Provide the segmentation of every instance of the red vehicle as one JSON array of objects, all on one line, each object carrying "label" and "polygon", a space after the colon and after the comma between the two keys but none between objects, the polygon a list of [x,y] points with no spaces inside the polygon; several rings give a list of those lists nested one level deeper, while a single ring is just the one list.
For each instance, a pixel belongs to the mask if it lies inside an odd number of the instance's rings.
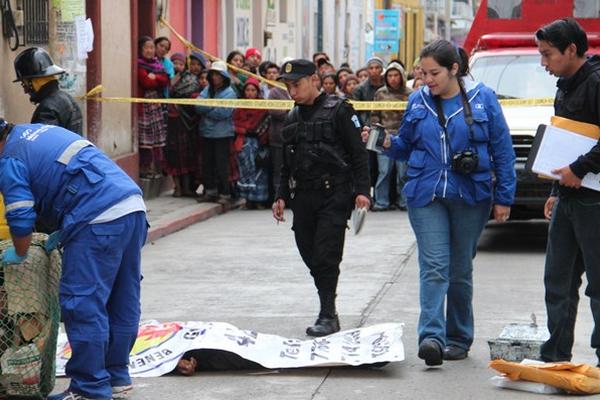
[{"label": "red vehicle", "polygon": [[[600,32],[600,5],[597,1],[561,0],[482,0],[479,8],[463,46],[470,53],[475,47],[482,36],[489,33],[518,33],[533,34],[542,26],[557,19],[570,16],[575,18],[586,32]],[[513,47],[524,47],[520,44]]]},{"label": "red vehicle", "polygon": [[[483,0],[465,42],[465,49],[471,53],[470,67],[473,78],[494,89],[499,99],[512,99],[553,98],[556,92],[556,77],[551,75],[541,66],[534,35],[535,31],[545,24],[568,15],[580,15],[587,12],[597,16],[599,10],[575,9],[576,5],[594,3],[569,0],[513,0]],[[543,206],[550,192],[550,181],[540,179],[524,170],[526,160],[538,125],[542,123],[549,123],[554,112],[552,106],[538,106],[524,105],[520,106],[503,107],[503,112],[510,130],[516,156],[517,190],[511,215],[511,219],[543,218]],[[591,31],[600,31],[600,18],[576,18],[588,33],[590,49],[589,53],[600,53],[600,35]],[[499,16],[509,16],[509,18],[496,18]]]}]

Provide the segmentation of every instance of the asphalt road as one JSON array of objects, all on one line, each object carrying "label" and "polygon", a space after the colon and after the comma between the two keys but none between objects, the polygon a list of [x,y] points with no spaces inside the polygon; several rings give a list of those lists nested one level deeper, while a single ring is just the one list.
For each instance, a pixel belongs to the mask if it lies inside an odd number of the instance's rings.
[{"label": "asphalt road", "polygon": [[[369,213],[365,229],[358,237],[348,232],[338,296],[338,308],[343,329],[386,322],[403,322],[406,326],[404,340],[406,360],[378,370],[334,368],[218,373],[199,373],[192,377],[170,375],[158,378],[136,379],[132,399],[297,399],[301,400],[358,399],[504,399],[546,398],[540,395],[504,390],[492,386],[489,380],[495,373],[488,368],[489,352],[487,340],[498,336],[505,325],[512,322],[526,323],[534,312],[540,325],[546,322],[543,294],[543,264],[547,224],[543,221],[500,225],[490,224],[482,237],[474,271],[476,339],[467,360],[446,362],[441,368],[428,369],[417,357],[416,325],[418,314],[418,273],[414,238],[405,212]],[[290,220],[277,226],[267,211],[235,211],[195,225],[146,246],[143,255],[143,318],[163,321],[192,320],[229,322],[241,328],[303,339],[305,327],[313,322],[318,310],[317,298],[311,279],[294,246]],[[587,298],[582,294],[574,352],[576,361],[595,363],[594,354],[589,344],[592,322]],[[68,381],[60,379],[56,388],[63,388]]]}]

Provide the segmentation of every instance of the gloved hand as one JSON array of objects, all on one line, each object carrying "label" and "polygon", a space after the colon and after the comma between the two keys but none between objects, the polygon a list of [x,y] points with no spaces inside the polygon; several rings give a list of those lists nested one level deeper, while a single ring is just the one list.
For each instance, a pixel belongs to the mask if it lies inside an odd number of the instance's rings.
[{"label": "gloved hand", "polygon": [[19,264],[23,263],[26,259],[27,258],[27,254],[24,256],[19,256],[16,252],[16,248],[12,246],[8,248],[2,253],[2,259],[3,263],[8,264]]},{"label": "gloved hand", "polygon": [[46,240],[44,244],[44,247],[47,253],[49,253],[57,248],[59,244],[60,235],[60,231],[59,230],[51,233]]}]

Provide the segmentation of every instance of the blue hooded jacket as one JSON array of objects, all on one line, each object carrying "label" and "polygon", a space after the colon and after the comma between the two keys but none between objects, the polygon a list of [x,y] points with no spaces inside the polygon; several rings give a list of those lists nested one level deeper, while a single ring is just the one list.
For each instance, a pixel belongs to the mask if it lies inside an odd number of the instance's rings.
[{"label": "blue hooded jacket", "polygon": [[[461,199],[468,204],[472,204],[493,199],[494,204],[509,206],[513,203],[516,184],[516,174],[514,169],[515,157],[509,130],[494,91],[482,84],[463,78],[464,85],[473,116],[473,135],[470,141],[469,128],[465,121],[460,94],[454,101],[457,105],[454,110],[450,107],[444,110],[447,135],[439,122],[434,99],[426,86],[411,94],[399,131],[399,135],[391,137],[391,147],[384,153],[394,159],[408,160],[407,181],[403,190],[409,206],[416,207],[426,206],[437,197]],[[465,174],[454,171],[451,167],[453,153],[461,152],[466,149],[476,150],[479,158],[478,168],[470,174]]]},{"label": "blue hooded jacket", "polygon": [[[233,122],[233,114],[234,108],[196,106],[196,112],[202,116],[198,128],[200,136],[213,139],[220,138],[235,137]],[[237,99],[234,89],[230,85],[230,79],[227,71],[217,71],[225,78],[223,86],[212,97],[210,91],[210,85],[203,90],[198,97],[200,99],[206,99],[210,98],[219,99]]]}]

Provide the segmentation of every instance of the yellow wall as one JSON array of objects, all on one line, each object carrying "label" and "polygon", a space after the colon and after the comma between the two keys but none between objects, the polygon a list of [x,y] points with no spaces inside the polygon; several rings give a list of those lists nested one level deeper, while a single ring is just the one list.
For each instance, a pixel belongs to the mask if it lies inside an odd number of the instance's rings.
[{"label": "yellow wall", "polygon": [[419,0],[375,0],[375,9],[391,8],[396,9],[398,8],[402,10],[402,20],[403,24],[402,31],[402,37],[400,41],[400,47],[398,56],[401,61],[403,61],[408,71],[411,71],[413,63],[417,59],[422,47],[424,46],[424,39],[425,23],[424,10]]}]

